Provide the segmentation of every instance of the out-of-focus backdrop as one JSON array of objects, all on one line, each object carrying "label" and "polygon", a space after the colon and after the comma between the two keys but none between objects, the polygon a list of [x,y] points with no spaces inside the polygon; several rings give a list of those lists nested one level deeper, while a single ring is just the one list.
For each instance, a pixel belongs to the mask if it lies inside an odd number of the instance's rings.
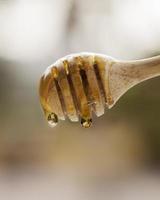
[{"label": "out-of-focus backdrop", "polygon": [[105,199],[120,200],[136,199],[155,200],[160,198],[160,114],[160,77],[145,82],[135,87],[122,97],[114,108],[106,111],[105,115],[96,119],[92,127],[86,130],[76,124],[65,121],[53,129],[49,128],[44,118],[39,102],[38,89],[39,79],[46,67],[61,57],[71,53],[85,51],[107,54],[119,59],[138,59],[160,54],[160,0],[154,0],[56,0],[0,0],[0,199],[5,200],[49,199],[67,200],[77,200],[81,199],[92,200],[101,200]]}]

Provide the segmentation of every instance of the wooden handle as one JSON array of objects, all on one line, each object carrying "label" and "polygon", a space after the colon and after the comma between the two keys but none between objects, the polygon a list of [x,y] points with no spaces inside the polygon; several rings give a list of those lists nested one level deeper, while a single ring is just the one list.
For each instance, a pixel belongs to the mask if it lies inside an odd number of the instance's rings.
[{"label": "wooden handle", "polygon": [[160,75],[160,56],[156,56],[154,57],[135,61],[123,62],[121,63],[120,61],[120,65],[128,70],[128,73],[131,74],[135,75],[135,78],[139,80],[139,81],[143,81]]},{"label": "wooden handle", "polygon": [[160,76],[160,56],[156,56],[151,58],[133,61],[117,61],[113,62],[110,72],[109,77],[110,88],[112,97],[115,103],[110,106],[111,108],[123,94],[132,87],[138,84],[143,81],[159,76]]}]

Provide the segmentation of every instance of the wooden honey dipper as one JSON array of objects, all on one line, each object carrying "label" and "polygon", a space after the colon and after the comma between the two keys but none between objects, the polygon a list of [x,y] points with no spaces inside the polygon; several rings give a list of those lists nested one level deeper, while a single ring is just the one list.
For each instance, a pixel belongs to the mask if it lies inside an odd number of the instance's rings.
[{"label": "wooden honey dipper", "polygon": [[94,112],[98,117],[104,114],[105,106],[109,108],[113,107],[120,97],[132,87],[143,81],[160,75],[160,56],[158,56],[141,60],[129,61],[120,61],[105,55],[93,53],[81,53],[77,54],[72,54],[60,59],[52,65],[47,68],[40,81],[40,101],[48,122],[52,127],[56,125],[59,119],[64,121],[67,116],[71,121],[75,122],[80,120],[83,127],[87,128],[91,126],[92,122],[92,113]]}]

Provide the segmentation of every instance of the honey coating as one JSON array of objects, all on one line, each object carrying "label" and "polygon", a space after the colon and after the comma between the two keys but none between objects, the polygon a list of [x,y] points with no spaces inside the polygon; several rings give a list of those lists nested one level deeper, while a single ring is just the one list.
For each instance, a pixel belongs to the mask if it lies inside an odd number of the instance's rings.
[{"label": "honey coating", "polygon": [[110,63],[107,63],[107,60],[103,57],[98,55],[85,53],[87,54],[80,54],[68,56],[59,60],[48,68],[45,72],[40,81],[40,87],[39,91],[41,104],[45,114],[46,118],[51,126],[55,126],[58,122],[58,120],[65,120],[66,117],[73,121],[80,121],[83,127],[87,128],[91,126],[92,122],[92,113],[95,113],[98,117],[104,114],[105,106],[113,103],[113,102],[109,88],[109,78],[108,80]]}]

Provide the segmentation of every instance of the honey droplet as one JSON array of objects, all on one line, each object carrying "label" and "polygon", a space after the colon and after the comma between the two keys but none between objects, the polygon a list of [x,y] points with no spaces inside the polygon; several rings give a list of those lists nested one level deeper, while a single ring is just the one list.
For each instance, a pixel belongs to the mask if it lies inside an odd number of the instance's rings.
[{"label": "honey droplet", "polygon": [[81,122],[82,127],[87,128],[89,128],[92,124],[92,119],[87,119],[83,118],[82,117]]},{"label": "honey droplet", "polygon": [[58,122],[58,118],[56,114],[54,113],[50,113],[47,118],[48,123],[51,127],[55,127],[56,126]]}]

